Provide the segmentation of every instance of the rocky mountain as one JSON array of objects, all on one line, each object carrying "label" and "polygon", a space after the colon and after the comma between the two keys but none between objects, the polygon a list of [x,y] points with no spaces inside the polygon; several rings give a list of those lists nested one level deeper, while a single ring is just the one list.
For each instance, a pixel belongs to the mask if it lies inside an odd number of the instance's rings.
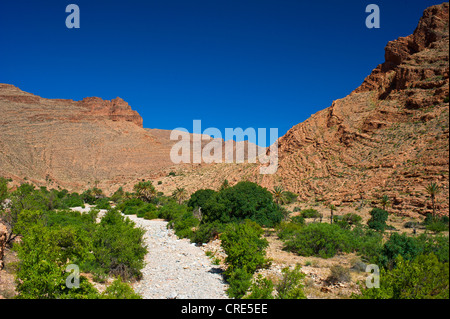
[{"label": "rocky mountain", "polygon": [[385,62],[376,67],[360,86],[347,96],[333,102],[331,106],[313,115],[305,121],[294,126],[278,141],[279,168],[274,175],[260,175],[258,165],[250,164],[237,166],[225,165],[201,169],[201,175],[196,169],[184,173],[188,178],[181,178],[172,184],[195,190],[195,185],[217,188],[225,178],[232,183],[243,179],[256,182],[270,189],[281,184],[285,189],[299,194],[300,199],[307,201],[313,200],[338,205],[358,205],[369,202],[374,203],[384,195],[388,195],[392,203],[390,210],[409,215],[431,213],[431,201],[424,188],[431,182],[435,182],[443,189],[438,198],[439,212],[448,215],[449,189],[449,100],[449,4],[445,3],[426,9],[416,29],[412,35],[389,42],[385,49]]},{"label": "rocky mountain", "polygon": [[[136,181],[158,175],[167,175],[168,171],[177,166],[172,163],[170,153],[173,145],[178,142],[170,139],[171,130],[144,129],[142,117],[120,98],[107,101],[97,97],[91,97],[78,101],[59,99],[46,99],[23,91],[12,85],[0,83],[0,175],[13,180],[12,186],[28,180],[39,186],[66,188],[73,191],[80,191],[96,185],[108,192],[117,190],[118,186],[125,185],[130,189]],[[223,159],[228,158],[238,149],[243,149],[247,159],[248,142],[239,142],[229,141],[225,143],[222,139],[215,139],[214,144],[218,147],[222,147]],[[204,135],[197,153],[202,152],[210,137]],[[193,146],[193,135],[188,133],[190,141],[186,146],[192,149],[191,160],[196,150]],[[258,148],[258,152],[265,152],[263,148]]]},{"label": "rocky mountain", "polygon": [[448,215],[449,131],[449,3],[444,3],[426,9],[417,27],[412,35],[389,42],[385,49],[385,62],[374,69],[361,85],[345,98],[334,101],[331,106],[315,114],[306,121],[295,126],[279,139],[279,169],[276,175],[264,177],[263,184],[270,185],[280,183],[290,190],[299,193],[301,197],[339,203],[352,202],[368,199],[373,200],[386,194],[392,199],[392,209],[402,212],[412,212],[423,213],[431,210],[431,204],[424,188],[431,182],[437,182],[443,189],[439,199],[440,211]]}]

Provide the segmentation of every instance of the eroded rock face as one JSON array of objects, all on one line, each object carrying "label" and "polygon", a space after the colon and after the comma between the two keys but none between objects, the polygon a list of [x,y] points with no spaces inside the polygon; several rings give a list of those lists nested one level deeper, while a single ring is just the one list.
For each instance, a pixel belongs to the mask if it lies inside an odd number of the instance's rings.
[{"label": "eroded rock face", "polygon": [[262,184],[269,187],[282,183],[287,189],[299,193],[301,198],[344,202],[373,201],[385,194],[394,202],[391,209],[406,214],[431,212],[431,203],[424,189],[431,182],[437,182],[443,189],[439,201],[439,211],[448,215],[449,113],[449,43],[448,30],[449,4],[445,3],[426,9],[413,35],[389,42],[386,48],[386,61],[380,65],[367,77],[362,85],[345,98],[334,101],[330,107],[315,114],[306,121],[295,126],[279,139],[280,166],[276,176],[265,176]]}]

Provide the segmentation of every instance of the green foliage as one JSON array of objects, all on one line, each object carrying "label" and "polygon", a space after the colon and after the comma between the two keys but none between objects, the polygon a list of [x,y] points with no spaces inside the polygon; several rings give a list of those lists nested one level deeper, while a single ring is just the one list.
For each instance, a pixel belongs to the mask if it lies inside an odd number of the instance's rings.
[{"label": "green foliage", "polygon": [[110,203],[108,198],[101,198],[96,201],[96,208],[101,209],[111,209]]},{"label": "green foliage", "polygon": [[[72,298],[97,298],[98,294],[94,287],[88,283],[84,277],[80,276],[80,287],[76,289],[70,289],[66,287],[66,281],[68,274],[65,272],[66,264],[80,262],[88,257],[90,246],[88,240],[83,234],[77,234],[74,230],[69,227],[45,227],[42,222],[32,224],[28,225],[26,234],[22,239],[20,245],[16,245],[18,256],[20,260],[18,270],[16,274],[16,289],[19,293],[18,298],[29,299],[52,299],[57,298],[61,299]],[[30,218],[31,214],[26,214],[25,220]]]},{"label": "green foliage", "polygon": [[202,210],[204,222],[219,221],[224,224],[234,222],[238,222],[247,219],[252,220],[263,226],[271,227],[278,223],[283,219],[287,212],[278,205],[273,202],[272,194],[266,189],[252,182],[241,182],[212,195],[206,202]]},{"label": "green foliage", "polygon": [[367,223],[368,227],[372,229],[379,231],[384,231],[387,227],[386,220],[387,222],[388,216],[388,212],[382,209],[377,208],[373,208],[370,212],[371,217]]},{"label": "green foliage", "polygon": [[122,187],[119,187],[117,191],[110,197],[110,200],[117,204],[125,199],[126,194],[123,189]]},{"label": "green foliage", "polygon": [[221,236],[221,244],[227,256],[225,260],[228,265],[226,272],[227,276],[237,269],[241,269],[253,274],[258,269],[264,267],[269,263],[265,256],[265,250],[268,245],[268,241],[261,237],[264,232],[258,224],[247,219],[244,223],[236,224],[229,224]]},{"label": "green foliage", "polygon": [[139,208],[145,206],[145,202],[137,198],[133,198],[124,201],[116,206],[116,208],[124,214],[127,215],[136,215]]},{"label": "green foliage", "polygon": [[432,253],[417,256],[414,260],[405,260],[402,256],[398,256],[395,261],[396,267],[390,270],[381,269],[380,276],[380,288],[369,288],[361,287],[361,295],[353,295],[353,298],[360,299],[449,299],[449,264],[440,262],[436,256]]},{"label": "green foliage", "polygon": [[240,298],[244,296],[251,283],[251,279],[254,272],[258,269],[267,266],[269,262],[265,256],[265,250],[268,245],[267,240],[261,237],[264,232],[258,224],[247,219],[244,223],[236,224],[229,224],[221,236],[221,245],[227,255],[226,262],[228,266],[225,274],[230,285],[227,292],[230,297]]},{"label": "green foliage", "polygon": [[264,278],[259,274],[257,278],[251,285],[249,289],[249,294],[243,298],[246,299],[274,299],[274,294],[276,299],[307,299],[303,291],[303,281],[306,275],[302,273],[300,265],[296,265],[294,269],[290,270],[289,267],[282,269],[283,276],[276,285],[268,278]]},{"label": "green foliage", "polygon": [[217,192],[211,189],[200,189],[192,194],[187,204],[190,207],[194,209],[200,207],[204,207],[206,202],[210,197],[216,193]]},{"label": "green foliage", "polygon": [[103,299],[142,299],[142,297],[138,294],[136,294],[130,285],[122,281],[122,279],[120,276],[114,280],[106,289],[101,295],[100,298]]},{"label": "green foliage", "polygon": [[246,293],[250,286],[251,286],[252,274],[248,273],[245,269],[240,269],[236,269],[227,276],[227,280],[229,284],[229,286],[226,292],[230,298],[242,298]]},{"label": "green foliage", "polygon": [[279,283],[278,282],[276,286],[277,294],[277,299],[307,299],[303,291],[303,286],[302,282],[306,275],[301,272],[301,265],[297,265],[292,271],[287,267],[282,270],[283,276]]},{"label": "green foliage", "polygon": [[139,228],[135,228],[133,222],[123,216],[116,210],[110,210],[105,214],[97,228],[93,240],[93,253],[95,257],[95,261],[94,265],[98,266],[98,271],[115,275],[119,275],[126,280],[131,279],[139,279],[142,275],[140,271],[144,266],[144,257],[147,252],[143,238],[145,231]]},{"label": "green foliage", "polygon": [[137,198],[145,202],[152,202],[152,200],[156,198],[157,193],[156,190],[151,181],[143,181],[134,185],[133,189],[135,193],[136,198]]},{"label": "green foliage", "polygon": [[344,230],[337,225],[324,223],[311,223],[302,228],[292,236],[285,241],[285,248],[290,251],[293,251],[302,256],[318,256],[324,258],[328,258],[332,257],[339,252],[350,252],[354,249],[350,232]]},{"label": "green foliage", "polygon": [[278,237],[282,240],[285,240],[290,238],[300,231],[303,227],[303,223],[291,221],[292,222],[282,222],[276,227]]},{"label": "green foliage", "polygon": [[215,221],[211,223],[204,223],[200,224],[198,228],[195,232],[193,236],[192,241],[198,244],[202,243],[206,243],[213,239],[218,237],[220,233],[222,233],[227,225],[225,225],[217,221]]},{"label": "green foliage", "polygon": [[359,225],[362,219],[362,217],[354,213],[349,213],[342,216],[334,216],[334,223],[341,227],[341,228],[348,229],[355,225]]},{"label": "green foliage", "polygon": [[0,177],[0,210],[2,210],[2,205],[1,205],[3,201],[7,198],[8,194],[8,189],[7,184],[8,186],[8,180],[2,177]]},{"label": "green foliage", "polygon": [[322,213],[321,215],[317,210],[310,208],[311,209],[307,209],[300,211],[300,216],[302,216],[304,218],[318,218],[322,217]]},{"label": "green foliage", "polygon": [[273,294],[274,289],[274,285],[272,281],[271,280],[264,277],[260,274],[259,273],[256,280],[251,285],[249,290],[249,294],[244,297],[243,299],[274,299]]}]

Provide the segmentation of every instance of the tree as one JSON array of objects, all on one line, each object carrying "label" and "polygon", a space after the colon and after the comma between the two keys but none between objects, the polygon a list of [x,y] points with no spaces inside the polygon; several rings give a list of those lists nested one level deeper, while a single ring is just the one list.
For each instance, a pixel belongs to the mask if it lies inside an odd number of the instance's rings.
[{"label": "tree", "polygon": [[330,217],[330,222],[332,225],[333,221],[333,213],[336,209],[336,207],[332,204],[329,206],[331,214]]},{"label": "tree", "polygon": [[386,222],[388,218],[388,212],[382,209],[376,208],[375,208],[370,211],[371,218],[367,223],[368,227],[379,231],[383,231],[385,230],[387,226]]},{"label": "tree", "polygon": [[386,207],[389,205],[390,201],[388,196],[387,195],[383,195],[381,199],[380,198],[380,202],[383,208],[383,210],[386,210]]},{"label": "tree", "polygon": [[172,197],[176,199],[179,205],[180,203],[180,206],[182,202],[188,198],[188,194],[185,188],[177,187],[175,191],[173,192]]},{"label": "tree", "polygon": [[135,196],[143,201],[148,202],[150,202],[156,197],[157,193],[156,189],[153,185],[151,181],[142,181],[135,185],[134,185],[133,189],[135,193]]},{"label": "tree", "polygon": [[284,190],[282,186],[275,186],[272,192],[275,203],[280,204],[278,205],[286,204],[288,201],[288,199]]},{"label": "tree", "polygon": [[432,182],[426,187],[426,191],[431,197],[433,213],[433,218],[437,217],[436,216],[436,207],[435,202],[436,196],[440,193],[441,189],[436,183]]},{"label": "tree", "polygon": [[208,199],[202,208],[203,218],[203,222],[212,222],[216,220],[222,223],[236,222],[248,219],[255,221],[262,226],[272,227],[283,219],[286,214],[286,210],[282,208],[273,201],[272,193],[266,189],[255,183],[244,181],[214,194]]}]

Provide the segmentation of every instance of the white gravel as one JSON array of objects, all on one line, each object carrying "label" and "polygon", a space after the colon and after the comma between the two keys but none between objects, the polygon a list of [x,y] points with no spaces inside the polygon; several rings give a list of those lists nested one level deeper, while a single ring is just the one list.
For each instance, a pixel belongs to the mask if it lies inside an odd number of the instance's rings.
[{"label": "white gravel", "polygon": [[228,298],[225,292],[227,286],[224,282],[218,266],[213,265],[209,258],[201,248],[191,244],[189,240],[185,239],[179,239],[171,229],[167,229],[167,222],[162,220],[146,220],[132,215],[128,216],[137,226],[146,230],[144,237],[148,249],[148,253],[145,257],[146,265],[142,271],[143,277],[140,281],[133,284],[134,291],[138,293],[145,299],[187,299],[224,299]]}]

